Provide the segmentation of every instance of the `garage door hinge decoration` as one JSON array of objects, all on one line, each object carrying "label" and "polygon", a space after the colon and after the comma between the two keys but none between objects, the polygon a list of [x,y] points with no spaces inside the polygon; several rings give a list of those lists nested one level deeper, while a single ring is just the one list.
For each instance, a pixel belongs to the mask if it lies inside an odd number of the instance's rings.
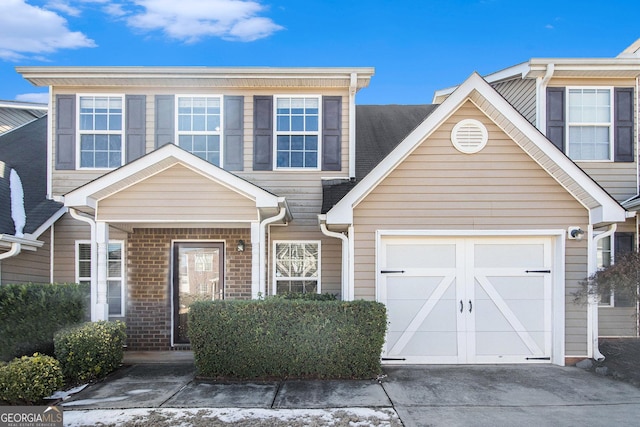
[{"label": "garage door hinge decoration", "polygon": [[399,273],[405,273],[405,270],[381,270],[381,274]]},{"label": "garage door hinge decoration", "polygon": [[527,270],[524,272],[529,273],[551,273],[551,270]]}]

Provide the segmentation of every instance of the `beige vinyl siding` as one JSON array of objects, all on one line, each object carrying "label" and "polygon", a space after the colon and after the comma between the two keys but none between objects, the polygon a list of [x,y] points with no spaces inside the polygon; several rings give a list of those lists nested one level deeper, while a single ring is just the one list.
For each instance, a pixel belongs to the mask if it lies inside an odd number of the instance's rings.
[{"label": "beige vinyl siding", "polygon": [[[570,225],[579,225],[586,228],[588,221],[588,211],[569,194],[475,106],[468,101],[394,170],[354,208],[355,244],[355,298],[375,299],[376,230],[522,230],[543,229],[564,230]],[[586,355],[586,306],[575,305],[571,296],[587,273],[587,242],[566,241],[566,304],[567,308],[566,355]],[[473,118],[485,123],[489,133],[489,143],[480,153],[469,155],[460,153],[451,144],[450,133],[454,125],[463,118]]]},{"label": "beige vinyl siding", "polygon": [[499,93],[527,119],[531,123],[536,126],[536,81],[532,79],[521,79],[519,78],[490,84]]},{"label": "beige vinyl siding", "polygon": [[[614,307],[600,306],[598,313],[599,336],[603,337],[624,336],[638,336],[638,320],[636,307]],[[636,218],[626,220],[626,224],[618,224],[616,232],[635,233]]]},{"label": "beige vinyl siding", "polygon": [[45,244],[35,251],[23,250],[16,256],[9,258],[0,261],[0,285],[4,284],[21,283],[50,283],[50,264],[50,253],[51,233],[49,229],[37,239]]},{"label": "beige vinyl siding", "polygon": [[[244,96],[244,173],[251,173],[253,166],[253,95],[309,95],[342,96],[342,170],[327,172],[322,176],[340,177],[349,175],[349,99],[347,91],[336,89],[318,89],[310,88],[298,89],[294,88],[254,89],[249,88],[245,91],[222,89],[213,91],[208,88],[206,92],[197,88],[150,88],[128,87],[96,88],[87,89],[76,87],[68,88],[54,88],[53,95],[64,94],[90,93],[94,94],[99,93],[110,94],[115,93],[129,95],[146,95],[146,148],[147,154],[155,149],[155,96],[183,94],[194,95],[225,95]],[[55,170],[56,149],[54,140],[52,156],[52,194],[57,195],[63,195],[109,172],[109,170]],[[315,171],[297,171],[295,176],[296,180],[300,178],[306,179],[308,174],[315,177]],[[55,138],[56,111],[54,106],[51,111],[53,127],[52,134]],[[289,182],[289,186],[297,186],[297,181]],[[262,172],[255,172],[255,178],[262,176]],[[274,173],[291,173],[287,171],[274,171]],[[274,192],[271,188],[261,185],[261,187]]]},{"label": "beige vinyl siding", "polygon": [[139,222],[152,221],[156,222],[181,220],[190,221],[258,221],[258,216],[255,201],[192,171],[181,165],[176,165],[164,171],[100,201],[98,205],[98,221],[124,221]]}]

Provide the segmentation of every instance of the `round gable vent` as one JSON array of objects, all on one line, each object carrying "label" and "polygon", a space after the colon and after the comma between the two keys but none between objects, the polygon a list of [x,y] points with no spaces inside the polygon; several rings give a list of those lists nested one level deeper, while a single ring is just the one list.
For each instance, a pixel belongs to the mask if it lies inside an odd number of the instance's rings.
[{"label": "round gable vent", "polygon": [[471,154],[476,153],[483,149],[487,143],[488,139],[488,133],[486,127],[479,121],[472,119],[464,119],[457,123],[454,127],[451,134],[451,140],[455,148],[461,152],[467,154]]}]

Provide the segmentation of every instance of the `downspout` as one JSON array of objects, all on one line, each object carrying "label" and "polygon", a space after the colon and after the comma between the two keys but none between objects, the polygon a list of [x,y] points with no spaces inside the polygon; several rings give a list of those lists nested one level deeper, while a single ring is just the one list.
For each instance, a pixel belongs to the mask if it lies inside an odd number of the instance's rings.
[{"label": "downspout", "polygon": [[17,255],[21,252],[22,244],[17,242],[12,242],[11,245],[11,249],[8,251],[1,254],[0,255],[0,260],[10,258]]},{"label": "downspout", "polygon": [[537,94],[538,102],[536,103],[537,107],[536,116],[536,126],[542,133],[546,135],[546,102],[547,104],[546,95],[546,88],[555,71],[555,65],[552,63],[547,65],[546,73],[543,78],[538,78],[537,85]]},{"label": "downspout", "polygon": [[356,174],[356,111],[355,100],[357,88],[357,73],[351,73],[349,92],[349,178],[355,178]]},{"label": "downspout", "polygon": [[[598,324],[598,300],[597,295],[591,294],[590,288],[588,291],[588,316],[589,320],[588,325],[588,329],[590,329],[590,343],[592,358],[597,361],[602,361],[606,358],[599,350],[599,346],[598,337],[599,333]],[[613,235],[617,228],[617,224],[611,224],[606,231],[593,237],[590,258],[588,275],[590,276],[596,272],[597,268],[596,262],[597,256],[597,245],[600,240],[606,237]]]},{"label": "downspout", "polygon": [[91,273],[90,286],[91,290],[90,294],[91,314],[91,321],[97,321],[97,314],[95,308],[97,301],[97,258],[96,226],[96,222],[91,218],[79,214],[75,208],[69,208],[69,214],[75,219],[89,224],[91,232],[90,231],[91,237]]},{"label": "downspout", "polygon": [[342,283],[341,290],[342,295],[341,297],[343,301],[349,301],[349,290],[351,285],[349,278],[349,237],[343,233],[335,232],[328,230],[324,221],[320,221],[320,228],[323,234],[327,236],[340,239],[342,243],[342,260],[341,279]]},{"label": "downspout", "polygon": [[287,213],[286,207],[282,206],[279,212],[276,216],[270,217],[260,222],[259,230],[260,248],[259,259],[260,263],[259,270],[259,290],[252,292],[252,298],[256,299],[260,296],[264,297],[267,295],[266,266],[266,230],[267,226],[283,219]]}]

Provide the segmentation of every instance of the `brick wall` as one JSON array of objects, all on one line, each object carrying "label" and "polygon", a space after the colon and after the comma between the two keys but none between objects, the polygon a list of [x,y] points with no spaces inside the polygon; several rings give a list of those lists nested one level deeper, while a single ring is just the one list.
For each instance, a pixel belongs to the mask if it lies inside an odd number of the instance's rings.
[{"label": "brick wall", "polygon": [[[250,229],[136,229],[129,236],[127,242],[127,287],[128,291],[126,316],[128,340],[128,349],[133,350],[171,350],[171,333],[172,327],[171,304],[171,240],[192,241],[204,240],[225,242],[225,299],[251,299],[251,244]],[[241,238],[245,243],[245,252],[236,251],[237,243]]]}]

